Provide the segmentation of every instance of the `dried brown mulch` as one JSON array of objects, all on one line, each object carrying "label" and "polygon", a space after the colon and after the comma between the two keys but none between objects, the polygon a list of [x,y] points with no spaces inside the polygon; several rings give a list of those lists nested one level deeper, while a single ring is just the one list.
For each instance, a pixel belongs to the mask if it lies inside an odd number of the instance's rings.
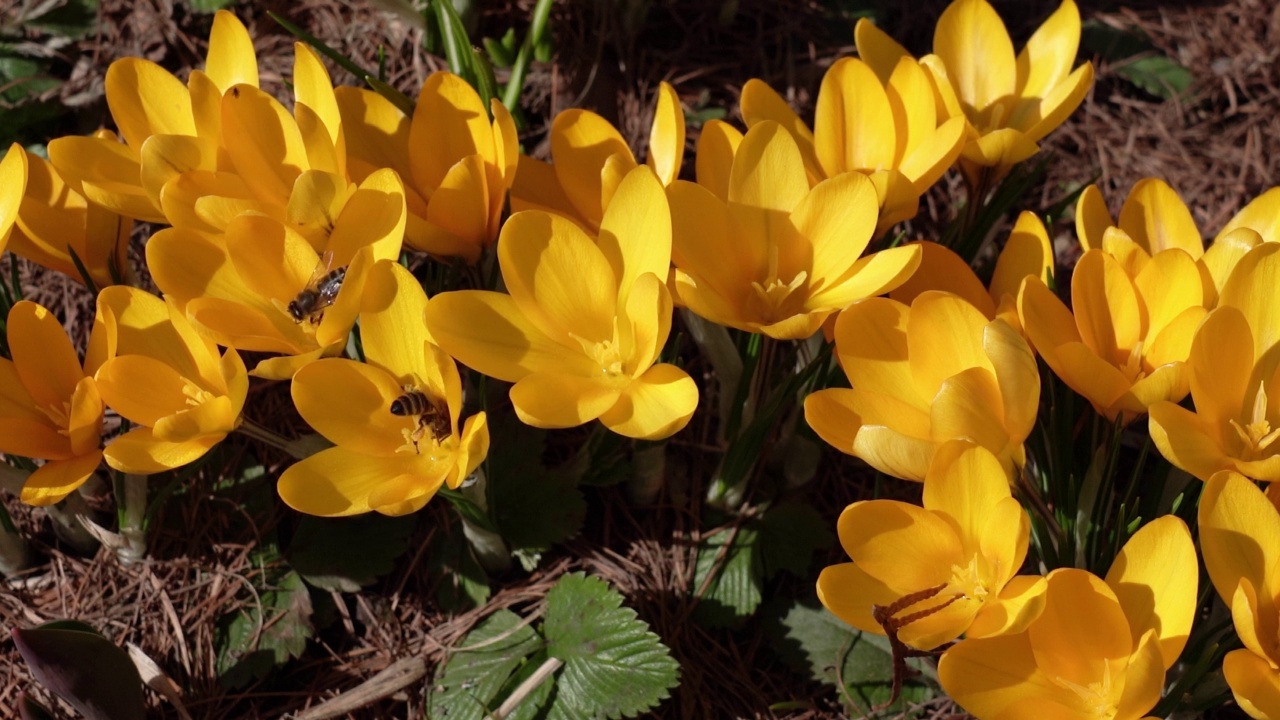
[{"label": "dried brown mulch", "polygon": [[[510,572],[497,579],[488,605],[453,617],[438,610],[432,598],[439,579],[423,572],[424,551],[448,526],[441,503],[429,506],[395,572],[364,592],[337,600],[341,621],[266,684],[228,692],[217,681],[215,629],[219,617],[249,601],[256,536],[290,532],[297,519],[278,507],[249,531],[224,496],[209,491],[220,468],[210,467],[193,477],[168,501],[153,533],[151,559],[125,568],[106,550],[85,558],[56,541],[48,518],[7,496],[2,500],[42,560],[29,575],[0,591],[0,625],[11,628],[69,616],[93,624],[118,643],[134,642],[182,687],[189,712],[200,719],[277,717],[319,704],[405,658],[421,658],[429,673],[478,621],[502,607],[526,616],[536,611],[548,588],[566,571],[584,570],[611,582],[669,646],[682,665],[682,684],[653,716],[679,718],[773,717],[769,705],[796,700],[811,708],[784,715],[793,718],[838,718],[839,699],[833,689],[802,679],[780,664],[757,629],[707,630],[691,620],[694,552],[704,480],[716,462],[703,448],[714,433],[701,415],[675,444],[688,452],[656,507],[634,508],[620,488],[591,490],[587,524],[580,536],[552,552],[534,573]],[[1280,11],[1264,0],[1233,0],[1169,8],[1159,2],[1083,3],[1084,17],[1139,32],[1195,74],[1195,86],[1181,98],[1163,101],[1134,87],[1101,63],[1097,85],[1079,112],[1044,144],[1058,155],[1047,179],[1028,201],[1042,208],[1095,176],[1115,211],[1136,179],[1161,176],[1181,191],[1205,234],[1212,234],[1242,205],[1280,179],[1280,154],[1271,151],[1280,129],[1275,109],[1280,78]],[[638,151],[643,147],[653,89],[663,79],[674,83],[689,107],[732,105],[747,78],[762,76],[805,113],[811,113],[821,73],[833,59],[852,51],[852,22],[832,17],[833,1],[742,2],[732,23],[721,23],[722,0],[653,3],[647,23],[633,29],[606,3],[564,2],[555,8],[556,60],[534,66],[525,103],[533,125],[523,140],[536,152],[553,112],[572,106],[590,107],[613,119]],[[276,0],[235,6],[256,40],[265,87],[283,95],[292,60],[291,39],[264,14],[272,8],[372,68],[380,45],[386,48],[391,82],[412,95],[440,61],[421,51],[421,31],[362,2]],[[110,122],[100,98],[102,75],[112,58],[144,56],[176,71],[201,64],[209,19],[169,0],[102,0],[100,33],[77,47],[85,59],[63,92],[78,103],[87,126]],[[77,284],[23,263],[27,295],[57,309],[83,338],[90,298]],[[829,457],[807,494],[833,526],[838,509],[871,491],[846,458]],[[942,0],[905,16],[887,12],[885,25],[914,51],[925,52]],[[421,717],[424,680],[351,715],[358,718]],[[0,643],[0,718],[31,680],[10,642]],[[265,422],[301,431],[281,386],[255,388],[254,413]],[[483,3],[482,29],[494,37],[526,16],[531,1]],[[1056,3],[996,2],[1022,39]],[[911,228],[926,237],[949,219],[952,209],[939,191]],[[231,468],[241,452],[253,452],[273,478],[286,460],[269,450],[238,439],[223,461]],[[797,596],[812,594],[811,581],[782,581],[767,590]],[[155,700],[156,716],[175,717],[174,709]],[[344,72],[334,71],[336,82],[354,82]]]}]

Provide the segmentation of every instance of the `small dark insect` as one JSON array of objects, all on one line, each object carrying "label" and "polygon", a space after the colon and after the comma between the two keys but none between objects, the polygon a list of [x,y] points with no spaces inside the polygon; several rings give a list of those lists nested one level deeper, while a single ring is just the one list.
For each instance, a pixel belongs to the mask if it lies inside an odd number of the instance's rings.
[{"label": "small dark insect", "polygon": [[447,407],[431,399],[424,393],[406,385],[405,392],[392,402],[390,410],[393,415],[405,417],[418,416],[418,425],[409,437],[416,451],[419,443],[429,430],[436,440],[447,438],[451,433],[450,419]]},{"label": "small dark insect", "polygon": [[313,324],[319,324],[323,317],[324,310],[333,304],[337,297],[345,278],[346,268],[340,267],[330,270],[332,262],[332,252],[326,252],[317,265],[306,285],[287,306],[288,313],[299,324],[306,318]]},{"label": "small dark insect", "polygon": [[239,98],[240,94],[239,88],[237,87],[233,87],[231,91],[234,98]]}]

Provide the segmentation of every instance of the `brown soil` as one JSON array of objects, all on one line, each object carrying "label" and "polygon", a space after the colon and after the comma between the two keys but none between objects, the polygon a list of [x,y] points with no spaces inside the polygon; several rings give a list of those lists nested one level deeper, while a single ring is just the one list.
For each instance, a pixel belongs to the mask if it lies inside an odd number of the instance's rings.
[{"label": "brown soil", "polygon": [[[535,573],[510,572],[496,578],[489,604],[465,614],[447,615],[433,601],[438,580],[421,571],[425,550],[448,526],[444,502],[430,504],[395,572],[360,593],[338,598],[344,619],[265,683],[230,692],[216,681],[215,623],[226,613],[251,601],[242,587],[259,572],[251,557],[256,538],[273,531],[288,537],[298,518],[280,505],[246,523],[225,495],[208,490],[225,468],[236,467],[242,453],[254,453],[272,479],[288,462],[279,453],[240,438],[180,487],[157,519],[147,562],[124,568],[108,550],[86,558],[56,540],[47,517],[5,496],[2,501],[41,559],[27,576],[0,589],[0,625],[24,627],[58,617],[90,622],[117,643],[135,642],[181,687],[186,708],[197,718],[272,718],[318,705],[404,658],[421,658],[430,672],[476,623],[501,607],[528,616],[563,573],[580,569],[609,581],[672,650],[682,666],[682,684],[652,717],[675,718],[775,717],[768,707],[786,701],[807,709],[778,714],[790,718],[840,718],[837,690],[803,679],[780,663],[755,625],[735,631],[708,630],[691,621],[693,564],[703,480],[716,464],[699,439],[714,436],[702,413],[675,444],[687,450],[687,476],[666,489],[657,507],[635,508],[620,488],[588,489],[588,519],[582,534],[549,553]],[[1167,4],[1151,1],[1082,3],[1084,19],[1144,33],[1155,47],[1192,71],[1196,83],[1181,98],[1163,101],[1135,87],[1102,61],[1096,86],[1082,108],[1044,144],[1058,156],[1046,181],[1028,197],[1028,208],[1044,208],[1095,176],[1115,211],[1136,179],[1159,175],[1181,191],[1206,235],[1211,235],[1244,203],[1278,182],[1280,153],[1270,152],[1280,130],[1275,109],[1280,88],[1280,11],[1264,0]],[[723,0],[655,1],[644,24],[634,31],[611,9],[622,3],[558,2],[551,21],[556,37],[554,62],[534,64],[524,102],[532,127],[523,140],[536,153],[552,113],[574,105],[595,109],[616,122],[639,151],[647,131],[653,90],[661,79],[674,83],[688,108],[734,106],[743,81],[762,76],[804,113],[810,113],[822,71],[833,59],[852,52],[852,22],[829,9],[862,4],[837,0],[745,0],[730,24],[720,23]],[[292,60],[291,38],[265,14],[274,9],[370,68],[385,46],[390,82],[411,95],[442,61],[423,52],[420,32],[362,2],[268,0],[234,6],[254,36],[265,87],[283,95]],[[179,73],[202,62],[209,19],[172,0],[102,0],[99,33],[65,52],[77,70],[61,92],[78,103],[76,132],[111,122],[101,98],[102,75],[113,58],[145,56]],[[803,495],[833,524],[840,508],[871,493],[865,474],[833,453]],[[57,310],[81,336],[92,319],[90,298],[79,285],[24,262],[20,267],[28,295]],[[930,0],[908,15],[883,11],[881,24],[916,52],[925,52],[943,0]],[[281,386],[255,386],[249,406],[257,419],[286,433],[304,431]],[[12,643],[0,643],[0,717],[10,717],[17,693],[33,684]],[[350,715],[357,718],[422,717],[425,680]],[[481,32],[496,37],[514,23],[523,30],[531,0],[482,2]],[[910,232],[927,237],[951,219],[953,178],[932,195]],[[1022,39],[1057,2],[996,2],[1016,37]],[[770,583],[765,595],[812,596],[812,578]],[[177,717],[172,707],[152,696],[154,717]],[[355,82],[339,69],[335,82]],[[957,712],[942,704],[934,716]]]}]

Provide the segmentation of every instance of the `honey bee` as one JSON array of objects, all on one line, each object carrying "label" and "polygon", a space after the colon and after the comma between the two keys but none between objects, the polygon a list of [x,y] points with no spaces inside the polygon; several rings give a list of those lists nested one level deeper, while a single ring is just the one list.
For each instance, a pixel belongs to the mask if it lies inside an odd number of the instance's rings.
[{"label": "honey bee", "polygon": [[306,285],[287,306],[287,311],[297,324],[306,319],[313,325],[319,324],[323,317],[325,309],[333,304],[337,297],[345,277],[346,267],[342,266],[331,270],[333,256],[332,252],[326,252],[317,265]]},{"label": "honey bee", "polygon": [[417,416],[418,422],[416,427],[409,437],[416,451],[420,442],[429,431],[435,439],[441,440],[451,435],[451,424],[447,406],[433,400],[424,393],[409,386],[404,386],[404,392],[391,403],[390,410],[393,415],[404,417]]}]

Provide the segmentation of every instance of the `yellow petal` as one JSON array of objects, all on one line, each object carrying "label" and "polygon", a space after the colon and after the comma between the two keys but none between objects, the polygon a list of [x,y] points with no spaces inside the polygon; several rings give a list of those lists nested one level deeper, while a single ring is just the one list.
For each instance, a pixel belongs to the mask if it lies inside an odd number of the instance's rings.
[{"label": "yellow petal", "polygon": [[[350,156],[362,161],[370,168],[392,168],[404,180],[412,177],[409,161],[409,149],[411,120],[386,98],[374,92],[360,88],[340,86],[333,90],[342,122],[342,129]],[[364,177],[352,177],[358,181]]]},{"label": "yellow petal", "polygon": [[172,368],[159,360],[143,355],[124,355],[112,359],[103,364],[96,376],[97,385],[105,403],[123,417],[131,422],[151,428],[162,418],[187,409],[185,390],[188,386],[188,381]]},{"label": "yellow petal", "polygon": [[520,420],[526,424],[547,429],[575,427],[600,417],[614,406],[621,394],[615,384],[593,378],[559,373],[533,373],[519,380],[510,390],[511,401]]},{"label": "yellow petal", "polygon": [[1135,184],[1121,209],[1118,226],[1144,249],[1153,256],[1168,248],[1181,248],[1193,258],[1198,258],[1203,254],[1204,244],[1190,212],[1175,190],[1162,180],[1154,178],[1146,178]]},{"label": "yellow petal", "polygon": [[92,451],[64,460],[51,460],[39,468],[26,479],[21,491],[21,501],[29,505],[38,506],[47,506],[61,501],[81,486],[90,477],[102,462],[103,451],[95,447]]},{"label": "yellow petal", "polygon": [[[368,512],[373,509],[370,503],[371,496],[384,484],[402,482],[401,478],[416,469],[414,459],[404,455],[391,457],[371,457],[341,446],[324,450],[289,467],[281,475],[276,489],[285,503],[299,512],[326,517],[346,516]],[[438,471],[434,478],[429,475],[421,479],[437,488],[444,477]],[[391,498],[383,497],[384,502]]]},{"label": "yellow petal", "polygon": [[1266,660],[1245,649],[1238,649],[1230,652],[1224,657],[1222,672],[1238,705],[1252,718],[1263,720],[1280,716],[1280,674]]},{"label": "yellow petal", "polygon": [[805,305],[809,310],[837,310],[848,306],[855,301],[880,295],[895,289],[914,273],[920,262],[920,250],[918,246],[910,245],[877,251],[859,258],[840,281],[823,289],[812,292]]},{"label": "yellow petal", "polygon": [[16,221],[26,188],[28,176],[28,161],[26,153],[21,146],[15,143],[9,148],[0,164],[0,253],[4,250],[10,234]]},{"label": "yellow petal", "polygon": [[743,138],[742,133],[729,124],[719,120],[710,120],[703,126],[697,145],[697,151],[695,155],[695,166],[697,183],[709,190],[723,202],[727,202],[729,197],[730,176],[734,157]]},{"label": "yellow petal", "polygon": [[873,171],[894,166],[899,140],[889,99],[884,87],[869,66],[855,58],[842,58],[832,65],[823,78],[815,113],[815,151],[826,177],[849,171]]},{"label": "yellow petal", "polygon": [[275,98],[253,86],[237,85],[223,96],[221,118],[223,135],[239,139],[225,148],[237,172],[252,189],[258,198],[269,202],[286,203],[298,174],[309,168],[305,144],[295,120]]},{"label": "yellow petal", "polygon": [[1017,85],[1015,93],[1022,97],[1043,97],[1068,76],[1077,54],[1081,33],[1080,13],[1073,0],[1064,0],[1057,10],[1035,31],[1017,58]]},{"label": "yellow petal", "polygon": [[138,153],[112,139],[70,136],[56,139],[49,144],[48,149],[51,161],[68,183],[90,200],[110,210],[130,217],[153,222],[166,222],[164,215],[154,206],[141,183]]},{"label": "yellow petal", "polygon": [[[771,121],[777,123],[789,133],[798,147],[808,177],[815,183],[825,177],[816,152],[814,135],[790,106],[770,86],[758,79],[751,79],[744,85],[740,99],[740,109],[748,130],[764,122]],[[728,139],[736,141],[742,137],[726,125],[715,129],[724,132]],[[699,169],[699,183],[705,184]],[[702,145],[700,140],[698,155],[702,154]],[[732,142],[735,150],[738,142]],[[716,145],[723,146],[718,141]]]},{"label": "yellow petal", "polygon": [[15,368],[24,386],[38,405],[45,408],[60,409],[71,400],[78,384],[84,377],[79,359],[63,327],[56,317],[41,305],[28,301],[19,301],[9,312],[7,323],[8,340]]},{"label": "yellow petal", "polygon": [[931,438],[938,442],[954,439],[965,439],[979,444],[995,453],[1003,453],[1010,439],[1003,425],[1001,396],[993,374],[986,368],[975,367],[960,372],[941,383],[931,408]]},{"label": "yellow petal", "polygon": [[[887,83],[877,76],[878,83],[884,86],[891,108],[896,144],[893,165],[905,165],[912,154],[936,133],[940,125],[937,115],[932,84],[928,74],[914,58],[904,57],[899,59]],[[952,162],[958,154],[960,138],[964,135],[964,121],[954,117],[942,123],[952,140],[950,145],[940,146],[930,154],[941,155],[953,152]],[[916,159],[917,167],[906,173],[915,183],[919,177],[923,159]],[[940,166],[930,182],[921,184],[920,189],[924,190],[946,170]]]},{"label": "yellow petal", "polygon": [[403,186],[394,171],[383,168],[367,177],[346,203],[334,226],[326,249],[333,253],[335,263],[349,264],[361,247],[371,247],[374,259],[398,259],[406,221],[406,203]]},{"label": "yellow petal", "polygon": [[[496,163],[502,179],[501,187],[506,191],[511,188],[516,176],[520,157],[519,141],[515,122],[510,111],[495,97],[490,103],[493,120],[492,124]],[[681,111],[681,119],[683,122],[683,112]],[[494,193],[498,195],[506,193]]]},{"label": "yellow petal", "polygon": [[616,154],[631,157],[630,149],[618,131],[607,120],[592,112],[576,109],[560,112],[552,123],[551,140],[553,166],[561,187],[579,213],[589,222],[598,223],[603,214],[601,202],[600,172],[609,157]]},{"label": "yellow petal", "polygon": [[1247,227],[1240,227],[1228,233],[1220,233],[1218,237],[1206,251],[1201,260],[1203,265],[1211,277],[1216,291],[1221,292],[1230,274],[1241,259],[1252,249],[1263,242],[1262,235]]},{"label": "yellow petal", "polygon": [[760,275],[767,261],[767,248],[758,234],[735,234],[732,219],[724,202],[703,185],[678,181],[667,188],[672,224],[672,261],[682,270],[698,278],[698,290],[720,296],[730,302],[749,291],[750,283]]},{"label": "yellow petal", "polygon": [[1125,680],[1123,690],[1116,704],[1116,718],[1138,718],[1151,710],[1160,701],[1164,684],[1166,668],[1173,663],[1162,659],[1161,645],[1156,632],[1152,629],[1137,644],[1125,670]]},{"label": "yellow petal", "polygon": [[979,111],[1014,93],[1016,89],[1017,69],[1012,42],[1000,17],[986,0],[958,0],[949,5],[938,19],[934,37],[934,52],[945,64],[950,79],[962,102]]},{"label": "yellow petal", "polygon": [[670,332],[673,303],[667,285],[650,272],[637,279],[619,312],[618,324],[619,328],[618,348],[621,355],[626,358],[620,372],[629,376],[634,377],[651,366],[666,343]]},{"label": "yellow petal", "polygon": [[843,549],[863,571],[902,594],[936,586],[949,580],[952,565],[964,564],[960,543],[950,525],[939,515],[911,504],[890,500],[861,501],[849,506],[842,513],[836,526]]},{"label": "yellow petal", "polygon": [[920,144],[909,146],[908,154],[902,158],[900,170],[904,176],[910,180],[916,193],[922,195],[939,180],[958,158],[966,142],[966,121],[961,117],[954,117],[945,121],[935,131],[928,133]]},{"label": "yellow petal", "polygon": [[[1027,635],[1033,649],[1036,667],[1046,675],[1085,687],[1102,680],[1108,673],[1108,662],[1130,656],[1134,649],[1124,612],[1110,588],[1099,578],[1084,570],[1065,568],[1049,573],[1046,605],[1038,620],[1028,628]],[[1084,637],[1091,639],[1086,645],[1079,641]]]},{"label": "yellow petal", "polygon": [[1234,594],[1228,604],[1237,635],[1245,647],[1254,653],[1269,660],[1276,655],[1276,628],[1274,603],[1267,601],[1265,596],[1261,597],[1251,581],[1247,578],[1241,578]]},{"label": "yellow petal", "polygon": [[662,186],[652,170],[638,168],[628,173],[610,203],[601,222],[597,244],[608,262],[618,283],[619,302],[624,302],[637,278],[647,273],[663,278],[667,277],[671,264],[672,238],[670,209]]},{"label": "yellow petal", "polygon": [[234,429],[240,415],[229,397],[219,396],[201,403],[195,407],[186,408],[172,415],[160,418],[152,428],[154,437],[165,442],[184,442],[211,435],[224,435]]},{"label": "yellow petal", "polygon": [[504,279],[512,298],[525,316],[548,336],[573,348],[578,342],[574,336],[590,343],[611,340],[618,295],[618,284],[604,254],[577,225],[559,216],[535,211],[513,215],[504,225],[498,255]]},{"label": "yellow petal", "polygon": [[186,465],[200,458],[223,439],[223,435],[206,435],[185,442],[175,443],[162,441],[154,437],[150,428],[138,427],[117,438],[109,444],[104,452],[104,457],[110,467],[121,472],[146,475],[162,472]]},{"label": "yellow petal", "polygon": [[1042,99],[1025,99],[1011,114],[1009,124],[1013,127],[1023,130],[1030,141],[1037,142],[1059,126],[1078,108],[1093,85],[1094,69],[1091,62],[1086,62],[1071,73],[1065,80],[1058,84]]},{"label": "yellow petal", "polygon": [[809,187],[801,155],[795,140],[783,127],[772,121],[765,121],[748,130],[735,156],[730,176],[728,199],[731,206],[739,205],[789,214],[808,193]]},{"label": "yellow petal", "polygon": [[875,191],[870,181],[859,173],[849,173],[821,182],[804,196],[791,214],[791,221],[802,236],[807,238],[812,248],[810,283],[814,289],[823,289],[845,277],[864,251],[874,232],[878,209]]},{"label": "yellow petal", "polygon": [[1106,230],[1115,225],[1101,192],[1096,185],[1091,184],[1084,189],[1076,203],[1075,214],[1076,234],[1084,251],[1103,248],[1103,236]]},{"label": "yellow petal", "polygon": [[[1008,635],[964,640],[946,651],[938,663],[938,677],[945,691],[967,712],[981,718],[1012,717],[1033,717],[1049,720],[1062,720],[1081,717],[1065,709],[1076,705],[1074,692],[1054,683],[1036,668],[1036,660],[1026,632]],[[1028,713],[1026,707],[1020,715],[1018,707],[1034,704],[1034,711]]]},{"label": "yellow petal", "polygon": [[480,249],[490,241],[488,217],[489,199],[485,168],[481,156],[473,154],[458,161],[440,181],[428,204],[427,221],[464,241],[469,249],[467,260],[478,254]]},{"label": "yellow petal", "polygon": [[[923,506],[948,521],[960,543],[962,554],[970,557],[977,552],[988,525],[988,521],[999,502],[1010,497],[1009,482],[998,459],[986,449],[968,442],[956,440],[942,444],[935,454],[924,479]],[[1008,528],[1002,528],[1002,534],[1007,543],[1009,537]]]},{"label": "yellow petal", "polygon": [[187,172],[198,171],[213,172],[217,170],[218,146],[217,139],[178,135],[153,135],[144,142],[141,148],[141,183],[154,205],[161,205],[161,191],[168,182]]},{"label": "yellow petal", "polygon": [[854,454],[879,471],[891,476],[922,483],[936,447],[934,442],[904,433],[893,427],[878,425],[864,425],[858,432],[854,445]]},{"label": "yellow petal", "polygon": [[490,447],[490,435],[485,412],[480,412],[467,419],[462,431],[455,467],[446,481],[451,489],[457,489],[475,471],[486,457]]},{"label": "yellow petal", "polygon": [[1280,342],[1280,309],[1274,301],[1274,290],[1280,282],[1280,243],[1265,242],[1247,253],[1238,263],[1223,288],[1218,305],[1238,308],[1243,314],[1253,334],[1255,344],[1254,351],[1258,357]]},{"label": "yellow petal", "polygon": [[1031,434],[1039,407],[1040,387],[1040,377],[1034,355],[1027,343],[1015,329],[1003,321],[997,320],[987,325],[983,332],[983,347],[992,365],[1002,398],[1004,423],[1011,440],[1019,443]]},{"label": "yellow petal", "polygon": [[654,117],[649,136],[648,163],[655,171],[662,185],[669,185],[677,179],[681,168],[685,145],[685,123],[684,112],[674,88],[666,82],[661,82],[658,90]]},{"label": "yellow petal", "polygon": [[966,632],[968,638],[980,638],[1021,633],[1043,613],[1047,583],[1043,577],[1020,575],[1013,578],[994,599],[989,597]]},{"label": "yellow petal", "polygon": [[[316,112],[303,103],[296,103],[294,110],[296,125],[303,144],[306,168],[337,174],[345,176],[345,153],[340,153],[341,148],[336,145],[323,121]],[[337,143],[344,142],[340,135]]]},{"label": "yellow petal", "polygon": [[899,397],[918,407],[927,408],[933,393],[932,388],[926,395],[917,388],[908,359],[907,327],[911,311],[909,307],[898,302],[883,298],[873,298],[853,304],[838,316],[835,329],[836,350],[841,365],[848,377],[857,378],[857,387]]},{"label": "yellow petal", "polygon": [[510,192],[511,209],[513,213],[533,209],[559,213],[577,222],[585,228],[591,228],[594,224],[581,215],[561,186],[554,167],[550,164],[532,158],[526,155],[520,155],[515,180]]},{"label": "yellow petal", "polygon": [[913,375],[924,392],[931,395],[949,378],[969,368],[982,368],[988,371],[994,370],[983,346],[983,329],[989,321],[979,310],[960,297],[940,292],[928,292],[917,298],[911,307],[907,328],[907,342]]},{"label": "yellow petal", "polygon": [[438,294],[429,300],[426,311],[427,327],[437,343],[460,362],[486,375],[509,382],[515,382],[531,373],[574,372],[585,376],[601,370],[583,355],[550,339],[522,314],[510,296],[500,293],[484,291],[457,291]]},{"label": "yellow petal", "polygon": [[[249,374],[255,377],[267,380],[291,380],[296,373],[303,367],[323,357],[332,357],[341,353],[345,349],[346,343],[344,339],[340,346],[319,347],[308,352],[264,358],[257,363]],[[281,352],[297,352],[296,348],[291,350],[281,350]]]},{"label": "yellow petal", "polygon": [[698,388],[686,372],[673,365],[659,364],[650,368],[625,388],[614,405],[599,417],[601,422],[612,431],[627,437],[648,440],[659,440],[677,433],[687,425],[698,404]]},{"label": "yellow petal", "polygon": [[280,217],[283,207],[277,204],[262,202],[254,197],[254,192],[236,173],[191,171],[183,174],[169,181],[161,190],[160,203],[168,220],[174,227],[211,234],[223,234],[232,220],[242,214],[252,212]]},{"label": "yellow petal", "polygon": [[1205,287],[1198,266],[1187,253],[1176,250],[1157,253],[1134,279],[1134,284],[1141,296],[1147,314],[1147,339],[1154,339],[1187,310],[1204,307],[1207,301],[1204,295]]},{"label": "yellow petal", "polygon": [[911,276],[889,294],[892,299],[905,304],[910,304],[924,292],[932,290],[944,291],[958,296],[969,302],[988,318],[994,317],[996,307],[986,289],[966,261],[949,248],[935,242],[922,241],[912,244],[920,247],[920,264]]},{"label": "yellow petal", "polygon": [[376,264],[370,271],[360,311],[361,337],[367,361],[384,369],[403,383],[410,383],[415,376],[423,381],[432,374],[425,364],[423,348],[432,340],[424,318],[427,305],[427,297],[420,284],[407,269],[395,262],[385,260]]},{"label": "yellow petal", "polygon": [[1267,577],[1274,572],[1280,557],[1280,515],[1254,483],[1238,473],[1228,471],[1215,474],[1206,483],[1198,511],[1199,532],[1202,555],[1211,580],[1220,597],[1227,601],[1233,597],[1241,580],[1246,580],[1265,597],[1274,598],[1278,579]]},{"label": "yellow petal", "polygon": [[[323,275],[342,265],[333,264],[325,269],[320,257],[306,240],[283,223],[264,216],[245,214],[233,220],[225,236],[227,253],[237,274],[250,291],[270,301],[285,305],[294,299],[300,291],[307,287],[313,274],[319,272]],[[287,312],[277,313],[287,317]]]},{"label": "yellow petal", "polygon": [[493,134],[488,114],[477,92],[464,79],[445,71],[439,71],[428,77],[419,94],[410,130],[408,151],[414,184],[428,196],[438,188],[451,167],[461,158],[478,154],[487,164],[496,162]]},{"label": "yellow petal", "polygon": [[251,37],[241,22],[230,11],[220,10],[215,15],[210,37],[205,72],[224,94],[235,85],[243,83],[256,87],[259,79],[256,58]]},{"label": "yellow petal", "polygon": [[1148,407],[1151,436],[1158,449],[1171,463],[1204,481],[1218,471],[1232,467],[1214,432],[1195,414],[1170,402],[1160,402]]},{"label": "yellow petal", "polygon": [[1105,578],[1124,610],[1136,648],[1145,632],[1155,631],[1163,661],[1163,670],[1174,664],[1185,646],[1197,608],[1199,571],[1195,547],[1185,522],[1172,514],[1155,519],[1144,526],[1127,541],[1114,560]]},{"label": "yellow petal", "polygon": [[890,605],[899,598],[900,594],[877,579],[869,575],[854,563],[843,563],[823,568],[816,583],[818,597],[824,606],[841,620],[864,632],[868,632],[878,635],[884,635],[884,628],[873,618],[872,607]]},{"label": "yellow petal", "polygon": [[330,142],[336,145],[339,141],[339,130],[342,126],[340,112],[331,78],[319,56],[306,43],[296,42],[294,46],[295,53],[293,86],[296,103],[304,105],[312,111],[322,122],[327,131]]},{"label": "yellow petal", "polygon": [[975,141],[967,142],[960,153],[962,158],[980,166],[993,167],[1009,167],[1027,159],[1039,151],[1036,141],[1021,131],[1010,128],[1003,128],[983,135]]},{"label": "yellow petal", "polygon": [[878,28],[872,20],[865,17],[859,19],[855,26],[855,42],[859,57],[873,69],[882,82],[887,83],[891,75],[901,58],[910,56],[907,50],[886,33]]},{"label": "yellow petal", "polygon": [[108,69],[105,81],[107,102],[116,124],[129,147],[136,153],[149,136],[159,134],[196,135],[189,91],[174,76],[153,62],[139,58],[123,58],[112,63]]},{"label": "yellow petal", "polygon": [[1121,363],[1144,334],[1143,319],[1139,297],[1133,282],[1120,265],[1109,254],[1099,251],[1092,251],[1085,254],[1078,263],[1072,278],[1072,304],[1077,328],[1084,343],[1098,356],[1115,364]]},{"label": "yellow petal", "polygon": [[221,136],[221,111],[222,91],[206,73],[200,70],[192,70],[188,78],[187,86],[191,99],[193,118],[197,137],[216,140]]},{"label": "yellow petal", "polygon": [[1202,322],[1192,342],[1187,364],[1191,391],[1195,400],[1197,414],[1203,419],[1205,426],[1226,428],[1232,420],[1239,420],[1247,398],[1256,350],[1254,345],[1252,332],[1244,315],[1233,307],[1221,307],[1210,313]]},{"label": "yellow petal", "polygon": [[1248,228],[1259,234],[1264,241],[1271,242],[1280,241],[1280,188],[1271,188],[1251,201],[1234,216],[1219,232],[1214,241],[1215,244],[1233,232],[1241,228]]},{"label": "yellow petal", "polygon": [[307,364],[294,375],[291,390],[293,401],[299,412],[309,424],[333,443],[361,455],[373,457],[390,457],[398,455],[396,451],[407,443],[405,433],[415,428],[416,418],[394,415],[390,410],[392,402],[405,391],[396,377],[377,367],[339,358],[325,358]]},{"label": "yellow petal", "polygon": [[990,296],[997,300],[1006,296],[1017,297],[1023,278],[1034,275],[1047,283],[1054,273],[1054,256],[1052,243],[1040,218],[1033,213],[1025,211],[1019,215],[1007,241],[998,258],[990,286]]},{"label": "yellow petal", "polygon": [[862,424],[861,419],[852,407],[852,401],[855,391],[843,388],[833,388],[818,391],[810,394],[804,399],[805,420],[818,436],[833,447],[847,454],[853,454],[855,439]]},{"label": "yellow petal", "polygon": [[413,474],[403,474],[378,484],[368,495],[368,503],[371,509],[381,514],[391,516],[402,516],[420,510],[438,490],[446,476],[440,474],[439,470],[444,469],[445,465],[441,464],[436,467],[436,471],[427,475]]}]

